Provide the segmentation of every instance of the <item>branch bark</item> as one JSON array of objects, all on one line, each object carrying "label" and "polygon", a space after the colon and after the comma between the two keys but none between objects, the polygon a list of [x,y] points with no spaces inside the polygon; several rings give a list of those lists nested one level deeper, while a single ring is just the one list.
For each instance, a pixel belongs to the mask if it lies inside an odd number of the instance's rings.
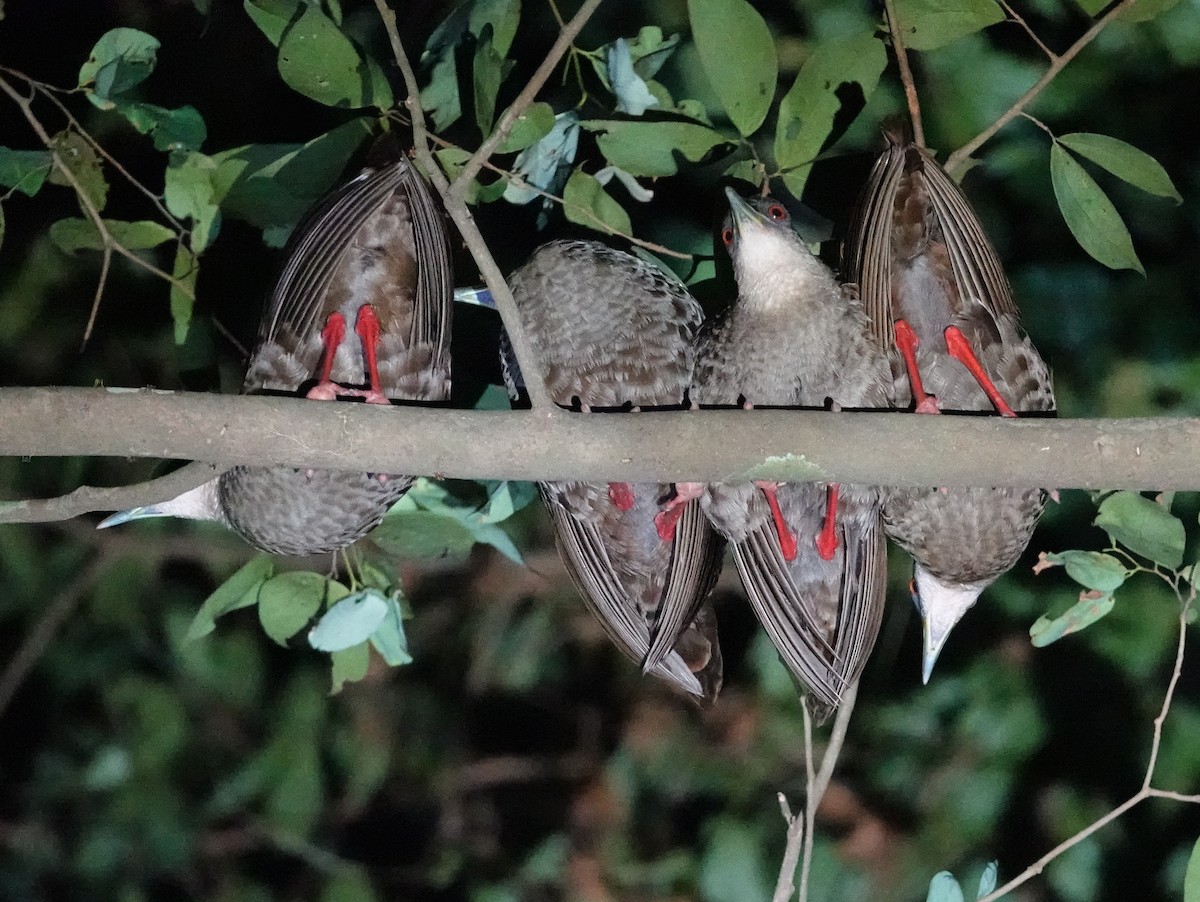
[{"label": "branch bark", "polygon": [[[101,388],[0,388],[0,456],[98,455],[198,460],[221,466],[244,463],[482,479],[627,481],[810,480],[892,485],[980,485],[1073,488],[1192,489],[1200,486],[1200,419],[1068,420],[876,413],[775,410],[723,410],[603,415],[554,410],[495,412],[310,402],[302,399]],[[127,503],[109,491],[90,510],[109,510]],[[0,522],[21,519],[21,505],[0,508]],[[199,470],[187,478],[203,481]]]}]

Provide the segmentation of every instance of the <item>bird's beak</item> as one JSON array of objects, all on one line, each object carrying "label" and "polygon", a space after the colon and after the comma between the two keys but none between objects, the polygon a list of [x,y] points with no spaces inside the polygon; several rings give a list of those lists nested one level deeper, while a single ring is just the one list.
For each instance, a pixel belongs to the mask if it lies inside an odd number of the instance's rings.
[{"label": "bird's beak", "polygon": [[725,193],[730,205],[735,233],[742,234],[749,228],[759,227],[767,221],[765,217],[751,206],[730,187],[725,187]]},{"label": "bird's beak", "polygon": [[112,514],[97,524],[97,529],[103,529],[124,524],[133,520],[147,518],[169,516],[167,512],[161,511],[158,506],[150,505],[117,512]]},{"label": "bird's beak", "polygon": [[931,623],[931,619],[927,617],[923,619],[922,683],[927,685],[939,655],[946,643],[950,632],[949,628],[943,629]]}]

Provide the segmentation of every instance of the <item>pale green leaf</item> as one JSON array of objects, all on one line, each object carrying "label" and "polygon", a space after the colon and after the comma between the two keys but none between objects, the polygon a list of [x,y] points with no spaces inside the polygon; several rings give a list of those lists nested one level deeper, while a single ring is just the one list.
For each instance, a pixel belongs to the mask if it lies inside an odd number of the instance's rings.
[{"label": "pale green leaf", "polygon": [[1182,522],[1161,505],[1135,492],[1121,491],[1108,496],[1100,505],[1094,525],[1104,530],[1114,542],[1134,553],[1172,570],[1181,566],[1185,543],[1185,531]]},{"label": "pale green leaf", "polygon": [[340,651],[364,642],[371,636],[384,620],[388,613],[387,599],[382,592],[376,589],[368,589],[345,596],[330,607],[308,634],[309,644],[315,649],[328,652]]},{"label": "pale green leaf", "polygon": [[571,175],[565,188],[563,202],[565,216],[570,221],[603,232],[616,232],[627,235],[631,233],[632,226],[627,213],[604,189],[595,177],[576,169]]},{"label": "pale green leaf", "polygon": [[1084,250],[1099,262],[1113,269],[1128,268],[1146,274],[1134,250],[1128,230],[1111,202],[1099,186],[1075,159],[1060,144],[1056,143],[1051,147],[1051,176],[1056,199],[1070,230]]},{"label": "pale green leaf", "polygon": [[389,666],[403,666],[413,662],[408,650],[406,635],[403,624],[403,613],[395,596],[387,598],[388,609],[384,619],[370,638],[370,643]]},{"label": "pale green leaf", "polygon": [[1045,554],[1043,560],[1051,563],[1064,565],[1067,574],[1078,583],[1088,589],[1095,589],[1104,592],[1113,592],[1123,584],[1130,572],[1119,559],[1105,553],[1089,551],[1070,550],[1063,552]]},{"label": "pale green leaf", "polygon": [[615,166],[635,176],[656,177],[674,175],[678,170],[677,153],[692,162],[698,162],[713,149],[728,142],[724,136],[712,128],[695,122],[667,121],[586,120],[579,124],[583,129],[597,133],[597,144],[607,160]]},{"label": "pale green leaf", "polygon": [[998,862],[992,860],[985,867],[980,877],[977,890],[977,899],[981,899],[986,896],[992,893],[996,888],[998,880]]},{"label": "pale green leaf", "polygon": [[837,94],[847,84],[858,85],[864,98],[870,99],[887,64],[887,55],[882,42],[871,33],[850,38],[825,42],[819,45],[800,70],[794,83],[780,102],[778,123],[774,143],[776,163],[784,172],[784,182],[794,196],[800,197],[811,170],[811,164],[829,137],[835,117],[843,105]]},{"label": "pale green leaf", "polygon": [[[79,133],[69,129],[58,133],[52,138],[52,147],[61,163],[74,175],[83,193],[90,201],[97,211],[102,211],[106,204],[109,187],[103,172],[101,160],[94,149]],[[64,173],[56,167],[49,176],[51,184],[70,186]]]},{"label": "pale green leaf", "polygon": [[960,885],[950,872],[943,871],[938,873],[931,879],[926,902],[963,902],[964,898]]},{"label": "pale green leaf", "polygon": [[1052,619],[1046,616],[1039,617],[1030,628],[1031,643],[1037,647],[1044,647],[1070,634],[1080,631],[1106,615],[1111,611],[1115,603],[1113,595],[1095,590],[1090,590],[1081,593],[1078,601],[1062,615]]},{"label": "pale green leaf", "polygon": [[165,175],[164,199],[168,209],[175,217],[192,220],[191,246],[195,253],[202,254],[216,237],[221,221],[219,204],[223,198],[223,192],[219,187],[219,164],[217,159],[198,152],[172,154]]},{"label": "pale green leaf", "polygon": [[1130,144],[1109,136],[1089,133],[1075,133],[1059,137],[1059,141],[1080,155],[1090,160],[1124,181],[1149,193],[1171,199],[1178,203],[1182,203],[1182,198],[1166,171],[1154,158]]},{"label": "pale green leaf", "polygon": [[760,127],[773,101],[778,75],[778,60],[773,38],[762,16],[745,0],[688,0],[688,13],[697,50],[707,78],[731,121],[742,135],[748,136]]},{"label": "pale green leaf", "polygon": [[906,48],[924,51],[936,49],[1004,20],[1004,12],[994,0],[897,0],[895,5],[899,34]]}]

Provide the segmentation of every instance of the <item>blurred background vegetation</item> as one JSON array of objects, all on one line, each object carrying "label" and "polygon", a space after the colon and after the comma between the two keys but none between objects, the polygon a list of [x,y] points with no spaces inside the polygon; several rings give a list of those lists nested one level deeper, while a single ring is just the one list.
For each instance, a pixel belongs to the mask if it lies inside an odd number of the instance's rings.
[{"label": "blurred background vegetation", "polygon": [[[718,705],[700,712],[621,659],[586,612],[558,562],[543,512],[531,505],[504,524],[526,559],[521,567],[489,545],[421,561],[367,550],[406,587],[411,665],[391,670],[375,659],[365,678],[330,696],[328,659],[297,642],[283,650],[264,636],[252,609],[230,613],[202,641],[184,641],[196,608],[253,550],[219,529],[167,521],[96,533],[93,519],[0,529],[0,899],[166,900],[754,900],[770,898],[785,838],[776,792],[800,801],[805,783],[800,707],[792,684],[748,609],[730,567],[716,593],[726,677]],[[1104,547],[1089,496],[1069,491],[1046,514],[1025,562],[988,592],[955,632],[928,687],[919,685],[919,622],[907,597],[908,561],[893,557],[890,610],[863,684],[840,766],[820,811],[811,899],[923,899],[932,874],[948,867],[970,888],[987,860],[999,860],[1002,881],[1137,791],[1174,652],[1178,608],[1171,594],[1147,577],[1122,587],[1113,613],[1080,635],[1034,650],[1027,629],[1039,615],[1068,608],[1079,592],[1059,571],[1031,576],[1038,550]],[[1157,157],[1185,198],[1179,207],[1096,173],[1127,222],[1147,274],[1106,271],[1075,244],[1053,201],[1045,133],[1019,118],[985,146],[964,184],[1008,268],[1029,331],[1053,369],[1063,416],[1200,415],[1198,203],[1200,152],[1193,136],[1200,71],[1200,1],[1183,0],[1147,23],[1114,22],[1042,94],[1032,111],[1056,131],[1112,134]],[[0,385],[141,385],[232,392],[281,257],[252,226],[228,216],[203,262],[188,341],[177,346],[164,283],[117,260],[90,341],[79,348],[98,276],[99,254],[64,255],[46,236],[51,222],[80,213],[71,192],[6,196],[0,260]],[[97,38],[114,26],[140,28],[161,40],[158,67],[139,96],[164,107],[196,106],[207,125],[206,152],[252,143],[306,142],[351,118],[294,93],[280,80],[274,49],[235,0],[8,0],[0,6],[0,65],[69,88]],[[1067,901],[1177,898],[1200,810],[1155,800],[1080,844],[1014,897]],[[914,58],[930,147],[953,151],[1003,112],[1044,69],[1044,59],[1018,27],[1007,23]],[[849,96],[802,199],[822,216],[843,224],[874,155],[879,118],[904,107],[894,60],[867,106]],[[709,254],[724,159],[655,182],[652,203],[626,202],[637,234],[682,251]],[[652,23],[686,38],[657,77],[678,97],[698,98],[720,115],[690,41],[683,0],[604,3],[578,43],[592,49]],[[882,16],[869,2],[798,0],[757,4],[777,42],[783,91],[816,46]],[[2,497],[47,497],[87,484],[122,485],[151,475],[151,461],[38,458],[0,461]],[[1200,686],[1189,662],[1166,730],[1157,785],[1192,793],[1200,773]],[[502,201],[478,208],[479,226],[506,272],[543,240],[581,231],[554,212],[539,232],[537,203],[518,208]],[[469,406],[499,375],[493,356],[498,324],[488,310],[455,311],[456,400]],[[122,121],[79,102],[70,109],[135,178],[160,191],[163,156]],[[499,106],[509,103],[557,34],[551,0],[526,0]],[[1018,11],[1053,49],[1065,50],[1091,22],[1071,0],[1028,0]],[[452,5],[441,0],[398,3],[400,34],[414,57]],[[342,0],[345,28],[386,59],[373,4]],[[14,104],[0,97],[0,145],[39,146]],[[108,209],[116,218],[142,218],[145,203],[127,187],[113,190]],[[554,76],[542,97],[561,110],[577,102],[578,87]],[[445,133],[469,149],[480,136],[466,120]],[[1194,526],[1199,502],[1179,494],[1174,511]],[[696,290],[716,302],[729,285],[718,265],[718,279]],[[585,134],[578,159],[603,164]],[[281,563],[327,572],[327,559]]]}]

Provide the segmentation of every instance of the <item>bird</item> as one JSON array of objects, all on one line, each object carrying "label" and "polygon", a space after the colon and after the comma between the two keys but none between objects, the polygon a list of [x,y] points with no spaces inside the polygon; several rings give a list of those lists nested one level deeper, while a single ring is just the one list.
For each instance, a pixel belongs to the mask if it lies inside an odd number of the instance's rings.
[{"label": "bird", "polygon": [[[837,707],[846,689],[859,677],[879,632],[885,596],[886,558],[876,490],[869,486],[805,483],[710,484],[701,495],[702,507],[717,530],[728,540],[749,601],[791,674],[807,687],[809,709],[822,721]],[[727,186],[729,209],[720,237],[731,256],[738,297],[721,316],[706,323],[697,340],[696,367],[689,395],[699,406],[844,408],[887,408],[893,383],[885,350],[874,341],[862,306],[793,230],[787,207],[772,197],[745,199]],[[676,488],[680,497],[698,494],[694,484]]]},{"label": "bird", "polygon": [[[704,706],[714,702],[724,677],[716,619],[708,597],[720,572],[724,545],[705,520],[698,502],[677,506],[678,516],[671,534],[662,536],[656,522],[662,499],[672,493],[670,484],[549,481],[538,486],[551,518],[561,558],[583,598],[617,647],[646,671]],[[540,246],[508,280],[524,329],[538,353],[539,372],[554,403],[583,412],[635,413],[646,408],[682,408],[695,357],[691,342],[702,321],[703,311],[684,286],[645,260],[592,240],[557,240]],[[516,398],[524,381],[508,345],[501,357],[509,392]]]},{"label": "bird", "polygon": [[[900,128],[885,126],[885,144],[860,195],[844,247],[842,272],[847,281],[856,284],[877,340],[890,350],[896,377],[896,406],[913,405],[915,412],[993,414],[1009,417],[1032,414],[1053,415],[1055,402],[1049,369],[1024,331],[1001,263],[963,192],[926,149],[908,140]],[[923,621],[922,678],[926,683],[952,629],[988,586],[1013,566],[1025,549],[1045,505],[1046,493],[1040,489],[927,487],[889,489],[882,502],[886,533],[915,559],[911,595]]]},{"label": "bird", "polygon": [[[450,396],[449,342],[453,277],[445,219],[425,180],[392,139],[375,146],[365,169],[315,205],[298,225],[285,251],[286,263],[266,305],[244,382],[243,393],[294,396],[324,401],[351,398],[382,406],[394,401],[443,402]],[[320,554],[347,547],[370,531],[413,482],[413,476],[285,467],[238,465],[175,499],[116,513],[98,524],[101,529],[145,517],[172,516],[221,522],[262,551],[285,555]]]}]

